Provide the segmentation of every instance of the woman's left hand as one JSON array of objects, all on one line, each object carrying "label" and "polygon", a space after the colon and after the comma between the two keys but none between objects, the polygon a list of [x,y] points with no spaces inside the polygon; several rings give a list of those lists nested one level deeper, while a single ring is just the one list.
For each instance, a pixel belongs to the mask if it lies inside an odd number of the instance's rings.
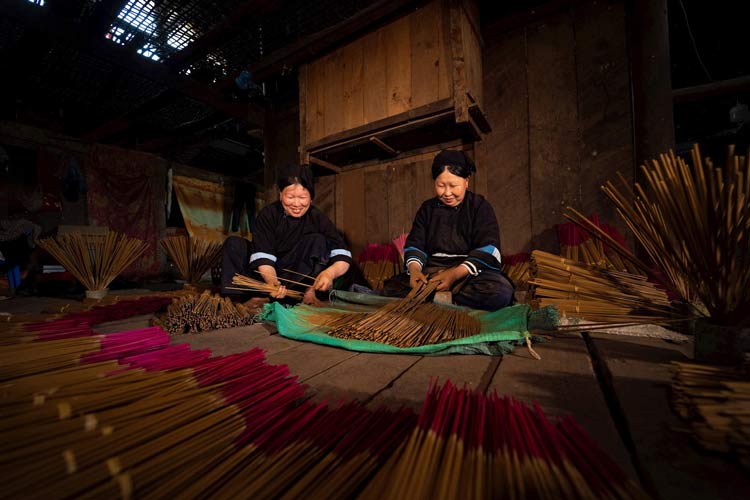
[{"label": "woman's left hand", "polygon": [[317,291],[326,291],[331,289],[333,285],[334,278],[331,272],[327,269],[319,273],[314,283],[312,288]]},{"label": "woman's left hand", "polygon": [[432,281],[440,281],[440,283],[436,289],[438,291],[450,290],[455,282],[465,277],[468,272],[465,272],[463,266],[459,266],[441,271],[429,279]]},{"label": "woman's left hand", "polygon": [[306,289],[303,298],[303,303],[309,305],[319,307],[324,305],[324,303],[317,299],[314,287],[310,287]]}]

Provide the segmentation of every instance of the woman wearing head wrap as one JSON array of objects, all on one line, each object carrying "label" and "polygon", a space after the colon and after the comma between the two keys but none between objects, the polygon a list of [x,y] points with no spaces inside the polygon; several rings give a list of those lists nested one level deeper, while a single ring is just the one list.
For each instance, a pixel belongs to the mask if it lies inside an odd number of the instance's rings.
[{"label": "woman wearing head wrap", "polygon": [[476,170],[474,163],[462,151],[445,151],[439,153],[434,159],[432,169],[436,196],[424,202],[418,211],[405,244],[404,253],[407,272],[390,279],[385,285],[385,294],[391,296],[405,296],[410,289],[427,280],[440,280],[439,291],[452,291],[455,304],[486,310],[497,310],[510,304],[513,299],[514,287],[502,272],[498,223],[491,205],[483,197],[468,190],[469,178]]},{"label": "woman wearing head wrap", "polygon": [[[231,269],[223,270],[224,286],[231,286],[230,273],[246,271],[254,275],[256,271],[265,282],[280,286],[271,296],[279,300],[286,296],[287,288],[279,277],[295,281],[306,281],[300,275],[316,277],[314,283],[305,289],[304,303],[316,303],[315,291],[325,291],[332,288],[334,280],[347,272],[352,262],[351,254],[342,237],[328,217],[313,205],[314,187],[312,174],[307,166],[291,165],[283,169],[278,180],[279,200],[265,207],[256,218],[251,251],[245,241],[226,241],[223,266],[228,265]],[[241,257],[249,255],[249,259]]]}]

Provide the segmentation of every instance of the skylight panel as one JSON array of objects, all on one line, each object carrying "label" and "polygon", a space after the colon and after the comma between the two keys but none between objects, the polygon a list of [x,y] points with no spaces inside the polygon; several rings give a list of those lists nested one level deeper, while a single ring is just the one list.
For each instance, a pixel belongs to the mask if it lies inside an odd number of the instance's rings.
[{"label": "skylight panel", "polygon": [[121,10],[117,17],[137,29],[149,35],[153,34],[157,26],[156,22],[156,18],[153,14],[155,7],[155,2],[146,0],[129,0],[125,7]]},{"label": "skylight panel", "polygon": [[171,47],[177,50],[181,50],[187,46],[195,40],[195,32],[190,24],[184,24],[170,34],[167,39],[167,44]]}]

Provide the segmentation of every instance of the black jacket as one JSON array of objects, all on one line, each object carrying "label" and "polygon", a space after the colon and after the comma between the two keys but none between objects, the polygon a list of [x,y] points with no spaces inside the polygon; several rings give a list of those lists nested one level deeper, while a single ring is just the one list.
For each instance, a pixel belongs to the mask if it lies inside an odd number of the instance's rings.
[{"label": "black jacket", "polygon": [[261,265],[269,265],[274,266],[277,260],[282,258],[292,251],[302,237],[312,234],[321,234],[325,237],[329,253],[328,258],[328,264],[338,261],[345,261],[352,264],[352,256],[339,232],[327,216],[313,205],[301,218],[290,217],[286,214],[280,201],[276,201],[263,209],[257,216],[253,236],[253,242],[254,248],[250,258],[250,264],[253,269]]},{"label": "black jacket", "polygon": [[463,264],[473,276],[485,269],[501,270],[501,261],[498,223],[491,205],[482,196],[466,190],[465,198],[458,207],[447,207],[437,197],[427,200],[422,204],[415,217],[412,228],[405,243],[405,260],[407,268],[410,262],[417,261],[422,267],[435,265],[441,267]]}]

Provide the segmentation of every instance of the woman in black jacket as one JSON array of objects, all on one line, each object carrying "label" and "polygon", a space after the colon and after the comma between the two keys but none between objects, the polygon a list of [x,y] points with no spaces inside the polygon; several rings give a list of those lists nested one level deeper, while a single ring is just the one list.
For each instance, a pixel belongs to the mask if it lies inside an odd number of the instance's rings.
[{"label": "woman in black jacket", "polygon": [[231,293],[231,279],[235,273],[243,273],[280,287],[270,296],[279,300],[286,296],[287,287],[300,288],[285,280],[306,281],[301,275],[315,277],[314,283],[299,291],[304,291],[304,303],[317,304],[315,292],[332,289],[334,280],[348,272],[352,261],[352,256],[344,240],[328,217],[313,205],[314,190],[313,177],[308,166],[290,165],[282,169],[278,182],[280,199],[264,208],[256,218],[252,243],[237,237],[228,238],[224,244],[223,275],[224,293]]},{"label": "woman in black jacket", "polygon": [[512,303],[514,291],[512,283],[501,271],[501,260],[498,223],[491,205],[484,197],[468,190],[469,178],[476,170],[474,163],[462,151],[441,151],[434,159],[432,167],[436,196],[424,202],[418,211],[405,244],[405,256],[406,272],[386,282],[384,291],[387,296],[405,296],[410,289],[429,279],[440,280],[438,290],[452,291],[454,303],[473,308],[488,310],[497,310]]}]

